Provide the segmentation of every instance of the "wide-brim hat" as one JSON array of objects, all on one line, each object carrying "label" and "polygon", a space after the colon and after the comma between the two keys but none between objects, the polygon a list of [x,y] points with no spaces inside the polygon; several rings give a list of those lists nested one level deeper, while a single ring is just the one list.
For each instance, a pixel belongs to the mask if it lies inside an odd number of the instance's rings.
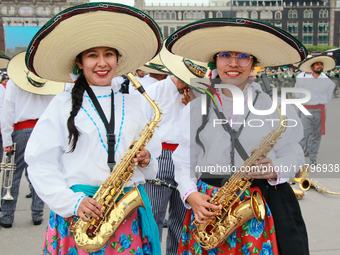
[{"label": "wide-brim hat", "polygon": [[7,69],[7,73],[9,77],[17,86],[26,91],[32,93],[42,95],[55,95],[63,91],[64,91],[65,85],[64,83],[45,80],[35,75],[26,68],[25,61],[25,56],[26,52],[20,52],[11,59],[8,64]]},{"label": "wide-brim hat", "polygon": [[10,60],[10,58],[6,56],[0,56],[0,69],[5,69],[7,67],[8,63]]},{"label": "wide-brim hat", "polygon": [[324,71],[332,70],[336,65],[336,62],[334,58],[328,55],[318,55],[316,56],[315,56],[308,58],[300,64],[298,68],[306,72],[312,72],[311,66],[315,63],[318,62],[322,62]]},{"label": "wide-brim hat", "polygon": [[172,74],[186,84],[193,87],[197,87],[197,85],[192,82],[196,80],[192,80],[190,79],[204,78],[208,72],[208,68],[207,63],[197,61],[188,59],[181,56],[175,55],[171,53],[164,47],[161,51],[159,55],[162,62]]},{"label": "wide-brim hat", "polygon": [[166,43],[166,48],[173,53],[191,59],[203,62],[214,63],[214,55],[219,52],[226,51],[244,52],[256,57],[258,61],[257,66],[277,66],[299,62],[305,59],[307,55],[307,49],[297,39],[285,31],[279,28],[269,24],[255,20],[242,18],[219,18],[215,19],[205,19],[196,21],[188,24],[180,28],[170,35]]},{"label": "wide-brim hat", "polygon": [[160,58],[159,54],[158,54],[151,60],[138,68],[139,69],[146,72],[146,73],[161,74],[169,74],[169,70],[164,66]]},{"label": "wide-brim hat", "polygon": [[26,64],[29,69],[37,75],[45,79],[63,82],[73,82],[69,75],[73,72],[77,55],[86,50],[96,47],[110,47],[116,49],[119,53],[119,58],[115,76],[119,76],[135,70],[137,68],[150,60],[160,51],[162,44],[162,35],[158,26],[152,18],[142,11],[133,7],[114,3],[89,3],[76,6],[66,9],[58,14],[46,23],[37,33],[29,44],[26,56]]}]

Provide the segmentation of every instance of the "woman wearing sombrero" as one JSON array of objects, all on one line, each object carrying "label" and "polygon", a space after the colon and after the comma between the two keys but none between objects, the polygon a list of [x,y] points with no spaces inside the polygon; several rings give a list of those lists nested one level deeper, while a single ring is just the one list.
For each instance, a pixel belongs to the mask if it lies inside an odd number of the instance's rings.
[{"label": "woman wearing sombrero", "polygon": [[[69,228],[75,215],[85,222],[98,220],[103,212],[103,206],[95,200],[91,198],[99,187],[110,175],[110,171],[115,172],[114,163],[118,164],[123,156],[129,149],[132,142],[138,140],[139,134],[147,122],[140,109],[140,96],[127,95],[112,91],[111,82],[112,78],[134,70],[157,55],[162,45],[162,36],[156,23],[147,15],[141,11],[132,7],[111,3],[90,3],[70,8],[63,11],[44,25],[33,38],[28,48],[26,59],[26,63],[30,71],[46,79],[65,82],[76,82],[71,92],[65,92],[56,96],[38,122],[28,143],[25,156],[28,166],[29,177],[38,194],[51,209],[51,214],[46,232],[43,250],[43,254],[144,254],[160,254],[160,245],[157,227],[152,216],[150,203],[141,184],[145,183],[145,179],[153,179],[157,171],[157,158],[161,150],[159,138],[156,134],[143,150],[134,157],[133,161],[139,164],[124,189],[125,193],[137,184],[145,207],[140,207],[131,213],[99,251],[92,253],[94,249],[76,245],[74,233]],[[88,239],[97,240],[93,232],[84,233]],[[129,208],[128,202],[122,201],[121,206]],[[81,243],[85,238],[81,235],[77,240]],[[106,230],[106,223],[102,223]],[[98,243],[103,242],[98,238]]]},{"label": "woman wearing sombrero", "polygon": [[[246,160],[256,154],[256,150],[269,133],[277,129],[279,116],[274,110],[263,115],[254,111],[271,109],[273,102],[267,94],[257,92],[247,82],[250,72],[257,66],[278,66],[303,60],[306,55],[306,50],[301,43],[289,34],[274,26],[254,20],[233,18],[201,20],[191,23],[175,31],[166,42],[167,49],[174,54],[204,62],[209,62],[211,69],[211,83],[202,84],[197,88],[206,92],[207,104],[204,98],[192,101],[183,113],[179,145],[173,156],[176,167],[176,181],[184,204],[189,209],[184,224],[178,254],[308,254],[308,244],[306,230],[299,206],[294,194],[287,182],[304,163],[303,152],[298,143],[303,135],[301,123],[293,107],[287,107],[288,126],[276,143],[272,150],[263,157],[257,156],[249,168],[250,172],[246,174],[248,180],[253,178],[251,186],[241,193],[228,191],[227,196],[218,203],[213,204],[208,201],[216,194],[223,197],[219,190],[227,180],[241,186],[245,184],[238,181],[239,177],[229,180],[230,176],[243,165]],[[245,201],[254,196],[258,202],[263,201],[262,210],[257,211],[252,207],[258,218],[252,217],[237,226],[236,230],[223,234],[223,223],[226,219],[221,220],[218,216],[222,207],[221,203],[226,203],[233,196]],[[245,113],[235,114],[239,109],[233,108],[233,102],[241,98]],[[240,201],[234,198],[234,202],[233,210]],[[232,209],[227,215],[236,215]],[[218,86],[221,84],[227,84],[229,88]],[[223,240],[227,233],[229,238]],[[231,225],[232,218],[228,221]],[[257,199],[259,195],[263,199]]]}]

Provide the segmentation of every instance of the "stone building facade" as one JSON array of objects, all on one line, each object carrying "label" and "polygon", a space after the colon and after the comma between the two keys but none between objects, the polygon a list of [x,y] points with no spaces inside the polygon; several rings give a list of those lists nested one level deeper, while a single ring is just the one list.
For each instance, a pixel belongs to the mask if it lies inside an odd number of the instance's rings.
[{"label": "stone building facade", "polygon": [[4,26],[35,26],[39,27],[43,26],[46,22],[56,14],[65,9],[72,6],[80,4],[90,2],[87,0],[2,0],[0,3],[0,12],[2,20],[2,24],[0,24],[0,50],[5,51]]},{"label": "stone building facade", "polygon": [[164,37],[168,37],[171,33],[181,26],[199,19],[208,18],[233,17],[250,18],[266,22],[279,27],[295,36],[306,46],[315,45],[327,45],[340,47],[340,24],[340,0],[284,0],[257,0],[253,1],[249,0],[209,0],[209,5],[177,5],[171,4],[146,6],[144,0],[135,0],[135,7],[145,11],[156,20],[162,30]]}]

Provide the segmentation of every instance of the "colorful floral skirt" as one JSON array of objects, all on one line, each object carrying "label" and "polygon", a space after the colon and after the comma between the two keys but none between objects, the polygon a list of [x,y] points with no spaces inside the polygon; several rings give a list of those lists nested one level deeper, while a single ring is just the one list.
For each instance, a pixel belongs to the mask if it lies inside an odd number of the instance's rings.
[{"label": "colorful floral skirt", "polygon": [[[251,255],[249,254],[270,255],[278,255],[278,249],[273,218],[270,210],[266,203],[266,216],[264,221],[262,222],[257,221],[254,217],[248,220],[231,235],[223,244],[216,248],[209,250],[205,250],[197,243],[193,237],[192,230],[196,227],[190,224],[194,221],[194,214],[192,210],[188,210],[184,223],[180,242],[178,250],[178,255],[195,255],[202,254],[207,255],[230,254]],[[217,192],[219,188],[207,184],[199,180],[198,185],[199,192],[212,196]],[[250,199],[250,195],[256,190],[261,194],[261,191],[257,188],[252,188],[246,190],[240,198],[242,201],[245,200]]]},{"label": "colorful floral skirt", "polygon": [[120,226],[104,248],[96,252],[86,252],[77,246],[69,230],[72,218],[64,218],[56,214],[52,210],[51,213],[45,235],[44,248],[43,246],[42,254],[47,255],[83,255],[87,254],[94,255],[114,254],[129,255],[134,254],[136,255],[151,254],[151,250],[147,238],[143,239],[140,221],[138,219],[138,210],[134,210],[125,220]]}]

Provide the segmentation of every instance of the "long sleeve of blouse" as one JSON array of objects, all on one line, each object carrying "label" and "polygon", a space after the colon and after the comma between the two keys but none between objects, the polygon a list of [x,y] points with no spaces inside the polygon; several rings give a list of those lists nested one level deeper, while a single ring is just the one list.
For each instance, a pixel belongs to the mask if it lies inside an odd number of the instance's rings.
[{"label": "long sleeve of blouse", "polygon": [[[77,184],[81,184],[98,186],[109,177],[110,172],[107,162],[107,143],[105,126],[102,122],[91,101],[85,92],[82,106],[75,118],[75,124],[80,133],[76,148],[71,154],[68,139],[67,120],[70,116],[71,104],[71,97],[69,92],[63,92],[55,97],[37,123],[28,142],[25,153],[25,159],[29,166],[28,171],[30,179],[37,193],[48,206],[56,213],[64,217],[68,217],[76,214],[75,210],[80,200],[85,195],[81,192],[73,192],[70,187]],[[115,93],[115,132],[116,136],[115,157],[117,164],[127,151],[132,142],[138,139],[138,135],[147,122],[139,107],[134,107],[139,104],[140,96],[132,96]],[[156,131],[146,148],[150,152],[153,159],[151,166],[144,169],[137,167],[134,172],[135,174],[128,183],[127,187],[145,183],[145,179],[154,179],[158,169],[158,163],[156,159],[161,154],[161,143]],[[107,118],[110,116],[110,96],[111,88],[98,87],[93,89]]]}]

